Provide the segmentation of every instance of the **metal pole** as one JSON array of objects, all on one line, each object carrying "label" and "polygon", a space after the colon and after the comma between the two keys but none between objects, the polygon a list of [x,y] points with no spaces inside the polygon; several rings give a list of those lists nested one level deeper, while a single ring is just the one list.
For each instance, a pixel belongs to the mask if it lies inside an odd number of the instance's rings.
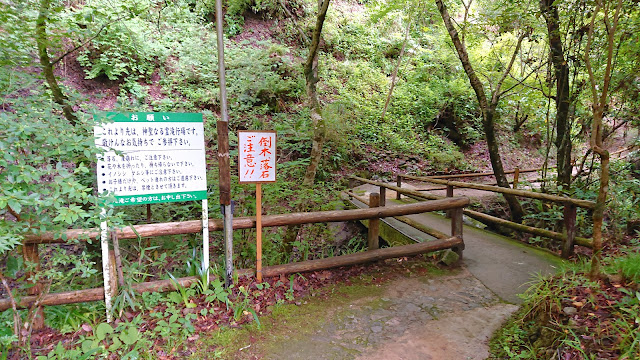
[{"label": "metal pole", "polygon": [[104,294],[106,313],[107,322],[110,323],[112,319],[111,318],[112,301],[111,297],[112,293],[110,275],[111,275],[110,268],[110,264],[108,244],[108,230],[106,216],[106,210],[102,207],[100,216],[101,220],[100,226],[101,232],[101,241],[102,263],[103,274]]},{"label": "metal pole", "polygon": [[223,14],[222,9],[222,0],[216,0],[216,25],[217,39],[218,61],[218,69],[220,92],[220,98],[221,120],[217,122],[218,142],[219,178],[220,202],[224,218],[225,282],[227,286],[231,285],[233,270],[233,234],[232,221],[233,211],[231,206],[230,193],[230,166],[228,136],[228,111],[226,85],[224,58]]},{"label": "metal pole", "polygon": [[209,253],[210,252],[209,245],[209,229],[208,222],[209,224],[208,213],[208,200],[203,198],[202,203],[202,223],[203,245],[203,258],[202,267],[205,272],[206,270],[206,281],[208,286],[210,280],[209,277],[210,256]]}]

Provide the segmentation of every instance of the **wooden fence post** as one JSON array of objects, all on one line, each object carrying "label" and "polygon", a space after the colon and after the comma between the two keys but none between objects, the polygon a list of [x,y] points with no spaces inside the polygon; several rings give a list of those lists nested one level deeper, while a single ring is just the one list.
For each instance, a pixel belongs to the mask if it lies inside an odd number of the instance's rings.
[{"label": "wooden fence post", "polygon": [[[454,186],[452,185],[447,185],[446,192],[446,197],[453,197],[454,191]],[[452,216],[452,211],[454,210],[447,210],[446,213],[445,217],[447,218],[451,218]]]},{"label": "wooden fence post", "polygon": [[386,188],[382,186],[380,186],[379,189],[379,195],[380,199],[379,202],[379,206],[383,207],[386,206]]},{"label": "wooden fence post", "polygon": [[[368,250],[374,250],[379,248],[379,230],[380,218],[373,218],[369,220],[368,239]],[[378,207],[380,203],[380,194],[376,193],[371,193],[369,199],[369,207],[371,208]]]},{"label": "wooden fence post", "polygon": [[[35,266],[32,272],[27,273],[27,278],[34,277],[41,269],[38,247],[38,244],[23,244],[23,256],[25,263],[30,263]],[[38,330],[44,328],[44,314],[43,307],[39,306],[36,310],[35,308],[31,326],[32,330]],[[42,290],[42,284],[40,284],[35,280],[32,287],[28,289],[28,294],[38,296]]]},{"label": "wooden fence post", "polygon": [[519,173],[520,173],[519,167],[516,167],[514,173],[513,185],[513,189],[517,189],[519,177]]},{"label": "wooden fence post", "polygon": [[[396,180],[396,184],[398,188],[400,188],[402,183],[402,176],[399,174],[398,173]],[[396,200],[401,200],[401,194],[400,192],[396,192]]]},{"label": "wooden fence post", "polygon": [[[451,220],[451,233],[452,237],[457,235],[461,240],[463,237],[463,207],[450,210]],[[462,252],[464,248],[464,243],[460,247],[456,247],[454,250],[462,259]]]},{"label": "wooden fence post", "polygon": [[565,203],[564,208],[564,227],[563,232],[566,236],[566,240],[563,242],[561,256],[564,258],[569,258],[573,254],[576,235],[576,227],[577,207],[573,204],[569,203]]}]

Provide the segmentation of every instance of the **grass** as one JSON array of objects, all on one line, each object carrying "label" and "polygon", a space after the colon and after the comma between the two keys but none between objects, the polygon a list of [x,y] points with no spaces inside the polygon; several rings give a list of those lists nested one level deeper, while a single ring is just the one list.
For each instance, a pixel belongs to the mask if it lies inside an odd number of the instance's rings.
[{"label": "grass", "polygon": [[631,254],[605,258],[606,272],[613,275],[597,281],[589,280],[586,275],[587,264],[583,263],[564,268],[562,273],[550,278],[543,278],[536,282],[524,297],[524,303],[502,328],[496,332],[490,342],[491,359],[549,359],[553,358],[582,359],[640,359],[640,294],[638,282],[640,271],[640,256],[635,252]]}]

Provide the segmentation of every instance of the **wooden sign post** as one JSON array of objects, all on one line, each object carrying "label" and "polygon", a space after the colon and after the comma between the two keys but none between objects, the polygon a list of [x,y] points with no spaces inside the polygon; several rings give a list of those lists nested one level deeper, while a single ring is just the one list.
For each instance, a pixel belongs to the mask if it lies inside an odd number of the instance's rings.
[{"label": "wooden sign post", "polygon": [[256,276],[258,282],[262,282],[262,196],[261,183],[276,182],[276,135],[275,131],[238,131],[239,151],[239,179],[240,183],[256,183],[256,258]]}]

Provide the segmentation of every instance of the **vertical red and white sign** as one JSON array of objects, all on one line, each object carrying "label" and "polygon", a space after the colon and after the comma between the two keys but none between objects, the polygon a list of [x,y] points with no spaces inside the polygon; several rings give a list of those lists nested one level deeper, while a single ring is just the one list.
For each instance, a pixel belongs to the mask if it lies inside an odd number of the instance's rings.
[{"label": "vertical red and white sign", "polygon": [[239,181],[242,183],[264,183],[276,181],[276,131],[238,131],[239,149]]}]

